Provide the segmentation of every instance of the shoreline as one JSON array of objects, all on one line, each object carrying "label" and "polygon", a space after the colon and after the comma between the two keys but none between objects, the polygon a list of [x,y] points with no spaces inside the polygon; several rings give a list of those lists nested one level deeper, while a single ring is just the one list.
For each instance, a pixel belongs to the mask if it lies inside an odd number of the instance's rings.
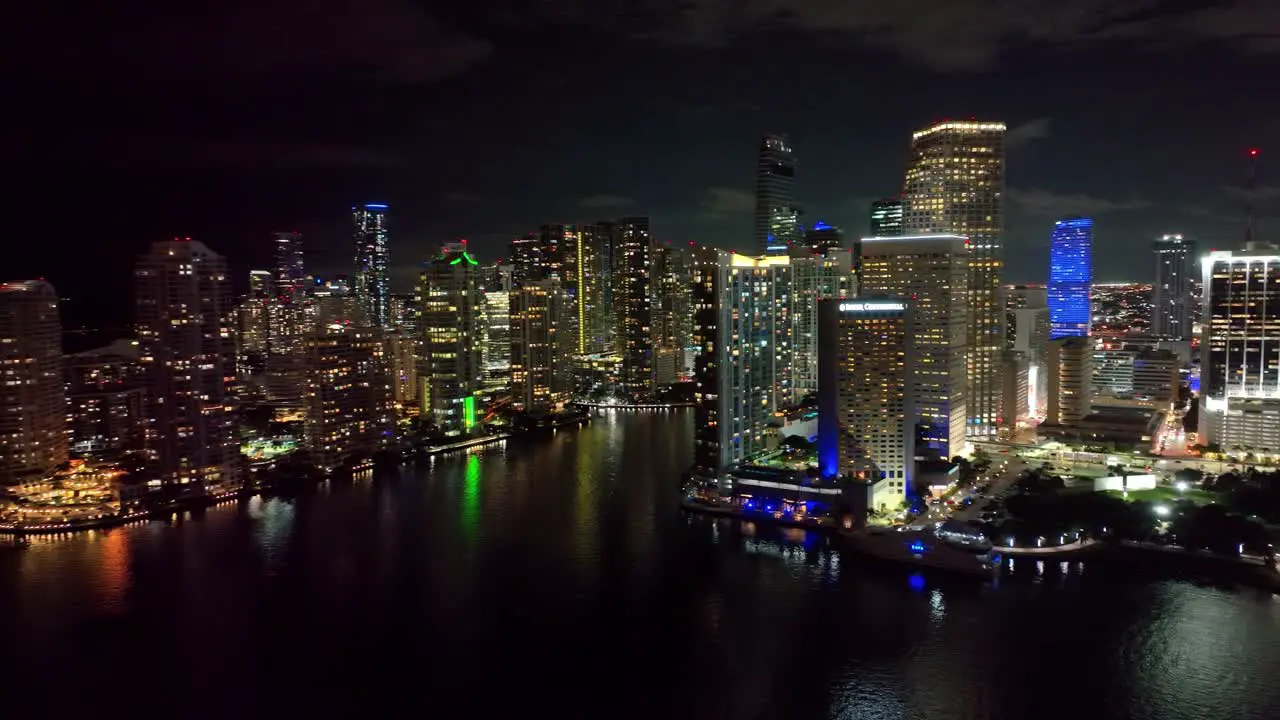
[{"label": "shoreline", "polygon": [[[0,525],[0,535],[17,539],[31,535],[47,535],[70,534],[92,530],[108,529],[145,521],[166,519],[178,514],[207,509],[215,506],[266,495],[282,495],[281,486],[291,484],[287,481],[260,484],[214,495],[176,501],[166,506],[77,522],[69,522],[38,525]],[[401,458],[397,465],[402,466],[420,458],[479,447],[539,434],[543,430],[555,430],[590,423],[589,415],[553,423],[522,433],[509,433],[480,437],[434,447]],[[350,470],[339,469],[326,474],[322,479],[304,481],[307,486],[318,485],[350,474]]]}]

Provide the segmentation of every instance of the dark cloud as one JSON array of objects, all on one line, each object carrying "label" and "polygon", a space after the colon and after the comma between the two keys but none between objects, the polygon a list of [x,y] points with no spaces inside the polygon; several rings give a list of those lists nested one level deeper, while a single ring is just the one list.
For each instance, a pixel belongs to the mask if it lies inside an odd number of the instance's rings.
[{"label": "dark cloud", "polygon": [[1150,206],[1149,202],[1139,199],[1119,200],[1097,197],[1082,193],[1060,193],[1037,188],[1020,189],[1016,188],[1007,188],[1006,199],[1035,215],[1058,217],[1073,215],[1082,215],[1093,216],[1116,212],[1139,210]]},{"label": "dark cloud", "polygon": [[714,186],[706,189],[706,195],[701,207],[701,214],[704,219],[711,220],[720,220],[745,217],[754,211],[755,203],[755,196],[752,191],[738,188]]},{"label": "dark cloud", "polygon": [[446,192],[440,198],[447,203],[468,205],[478,203],[482,201],[482,197],[474,193],[456,192]]},{"label": "dark cloud", "polygon": [[603,193],[581,198],[578,202],[578,206],[586,208],[621,208],[635,205],[636,201],[632,198],[619,195]]},{"label": "dark cloud", "polygon": [[1006,148],[1014,149],[1034,141],[1049,138],[1051,126],[1051,119],[1046,116],[1028,121],[1009,130],[1006,136]]}]

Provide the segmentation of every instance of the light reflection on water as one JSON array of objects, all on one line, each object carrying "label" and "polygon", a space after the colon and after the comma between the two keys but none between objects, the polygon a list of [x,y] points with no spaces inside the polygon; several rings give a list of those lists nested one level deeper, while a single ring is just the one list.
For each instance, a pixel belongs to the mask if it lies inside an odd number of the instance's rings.
[{"label": "light reflection on water", "polygon": [[[1043,716],[1176,720],[1280,717],[1280,602],[1264,594],[1086,573],[1078,563],[1011,563],[997,587],[849,557],[818,535],[681,514],[675,505],[679,476],[689,465],[690,416],[609,413],[579,432],[433,458],[396,475],[327,487],[297,499],[256,500],[171,523],[151,523],[0,550],[0,637],[22,658],[5,681],[35,697],[57,694],[67,667],[93,666],[73,694],[60,693],[59,712],[102,714],[93,702],[145,679],[156,692],[135,699],[137,713],[180,710],[184,717],[269,714],[333,716],[345,701],[374,717],[402,712],[406,698],[466,698],[466,716],[487,717],[553,713],[575,717],[1014,718]],[[308,668],[295,684],[284,668]]]}]

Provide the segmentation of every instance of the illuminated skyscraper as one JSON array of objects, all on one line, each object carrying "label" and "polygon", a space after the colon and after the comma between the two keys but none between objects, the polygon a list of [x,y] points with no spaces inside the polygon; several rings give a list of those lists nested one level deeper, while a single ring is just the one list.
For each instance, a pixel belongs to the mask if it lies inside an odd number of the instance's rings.
[{"label": "illuminated skyscraper", "polygon": [[998,415],[1000,355],[1004,347],[1003,334],[1004,313],[999,297],[1002,264],[1005,124],[998,122],[964,122],[944,121],[914,133],[903,195],[905,232],[910,234],[931,233],[951,233],[969,238],[967,347],[968,402],[967,434],[981,436],[994,434]]},{"label": "illuminated skyscraper", "polygon": [[52,285],[42,280],[0,284],[0,435],[0,485],[42,479],[68,458],[66,399],[62,376],[61,331],[57,294]]},{"label": "illuminated skyscraper", "polygon": [[1091,328],[1090,294],[1092,277],[1092,259],[1091,254],[1093,221],[1087,217],[1057,221],[1051,237],[1049,282],[1047,288],[1050,319],[1050,338],[1073,337],[1089,337]]},{"label": "illuminated skyscraper", "polygon": [[655,296],[653,315],[657,350],[671,367],[656,372],[658,385],[669,384],[683,371],[685,353],[691,341],[692,327],[691,294],[692,272],[692,252],[686,247],[665,245],[655,247],[655,268],[654,272]]},{"label": "illuminated skyscraper", "polygon": [[870,217],[870,235],[874,237],[884,237],[899,236],[904,234],[904,205],[901,199],[884,199],[872,202]]},{"label": "illuminated skyscraper", "polygon": [[385,447],[392,437],[394,424],[392,380],[382,334],[376,328],[335,325],[306,334],[304,341],[306,388],[303,401],[305,441],[319,465],[333,467],[353,457],[369,455]]},{"label": "illuminated skyscraper", "polygon": [[487,330],[482,355],[485,385],[491,387],[505,387],[509,383],[511,362],[511,318],[510,314],[511,282],[511,267],[507,265],[491,265],[484,268],[482,273],[485,304],[485,321]]},{"label": "illuminated skyscraper", "polygon": [[923,443],[948,458],[959,453],[964,444],[966,415],[965,345],[968,314],[966,300],[967,262],[972,257],[965,238],[956,235],[936,234],[863,239],[863,275],[860,293],[864,295],[909,298],[912,310],[909,317],[916,369],[911,375],[912,386],[909,390],[918,416]]},{"label": "illuminated skyscraper", "polygon": [[560,224],[543,226],[540,235],[541,239],[542,271],[540,277],[558,280],[563,296],[561,326],[562,336],[558,342],[565,352],[571,354],[583,354],[603,351],[607,336],[607,330],[610,314],[604,303],[600,256],[608,239],[597,225]]},{"label": "illuminated skyscraper", "polygon": [[820,301],[832,298],[849,298],[857,295],[858,289],[855,272],[855,257],[853,251],[836,247],[815,253],[803,248],[794,248],[791,254],[791,315],[792,376],[793,398],[788,402],[797,402],[819,391],[819,355],[820,331],[819,310]]},{"label": "illuminated skyscraper", "polygon": [[770,134],[762,137],[757,156],[755,228],[756,244],[760,253],[785,253],[790,245],[798,244],[801,239],[798,216],[794,201],[794,181],[796,165],[787,136]]},{"label": "illuminated skyscraper", "polygon": [[528,410],[544,410],[560,400],[571,382],[569,358],[558,353],[560,324],[564,316],[563,293],[557,280],[543,280],[528,283],[511,291],[510,324],[510,368],[512,396]]},{"label": "illuminated skyscraper", "polygon": [[268,352],[272,318],[271,311],[275,294],[274,277],[270,271],[262,270],[250,270],[249,275],[249,290],[240,308],[240,331],[238,335],[239,345],[237,354],[245,368],[259,367]]},{"label": "illuminated skyscraper", "polygon": [[352,208],[353,217],[354,271],[352,278],[352,289],[357,299],[365,306],[367,315],[376,327],[385,327],[390,324],[390,291],[388,229],[387,220],[388,206],[384,204],[367,204]]},{"label": "illuminated skyscraper", "polygon": [[912,490],[915,438],[915,414],[910,393],[914,385],[911,376],[916,368],[911,339],[912,326],[909,304],[900,298],[867,297],[820,300],[818,313],[821,330],[820,374],[823,391],[819,398],[819,472],[825,477],[843,477],[866,482],[868,507],[882,511],[896,509]]},{"label": "illuminated skyscraper", "polygon": [[1048,390],[1046,423],[1070,426],[1092,413],[1093,348],[1089,340],[1082,336],[1067,336],[1050,341],[1048,348],[1046,366],[1048,374]]},{"label": "illuminated skyscraper", "polygon": [[1196,243],[1178,234],[1166,234],[1152,244],[1156,260],[1156,276],[1153,288],[1153,303],[1151,325],[1151,335],[1181,340],[1190,339],[1192,332],[1192,287],[1195,277]]},{"label": "illuminated skyscraper", "polygon": [[544,244],[538,235],[530,233],[512,240],[509,246],[509,264],[511,268],[511,277],[512,287],[519,287],[528,282],[534,282],[547,278],[547,273],[544,255]]},{"label": "illuminated skyscraper", "polygon": [[79,455],[103,457],[117,456],[120,452],[144,449],[147,429],[144,400],[144,379],[139,361],[138,342],[133,340],[119,340],[111,345],[67,356],[63,360],[63,373],[66,387],[72,451]]},{"label": "illuminated skyscraper", "polygon": [[1280,247],[1252,242],[1242,251],[1212,251],[1202,259],[1204,297],[1201,333],[1201,403],[1197,441],[1204,445],[1215,444],[1227,450],[1236,447],[1275,451],[1280,444],[1280,274]]},{"label": "illuminated skyscraper", "polygon": [[239,450],[230,391],[235,379],[231,286],[225,259],[198,241],[177,240],[153,243],[150,251],[139,258],[136,268],[139,357],[145,375],[150,448],[154,451],[161,477],[166,482],[215,493],[237,488]]},{"label": "illuminated skyscraper", "polygon": [[791,259],[786,256],[748,257],[712,248],[700,248],[695,252],[693,300],[694,310],[694,342],[700,350],[695,360],[695,474],[704,480],[719,482],[725,470],[766,450],[769,426],[775,421],[775,412],[792,400],[790,330]]},{"label": "illuminated skyscraper", "polygon": [[423,366],[421,374],[426,389],[422,409],[424,415],[428,414],[443,432],[453,435],[471,431],[477,422],[475,396],[483,381],[482,348],[485,335],[484,307],[485,299],[478,263],[462,243],[446,244],[441,254],[423,267],[420,283]]},{"label": "illuminated skyscraper", "polygon": [[646,397],[654,391],[654,355],[655,335],[653,323],[653,265],[654,245],[647,217],[630,217],[619,220],[614,238],[614,258],[613,295],[615,319],[615,352],[622,357],[621,391],[632,398]]}]

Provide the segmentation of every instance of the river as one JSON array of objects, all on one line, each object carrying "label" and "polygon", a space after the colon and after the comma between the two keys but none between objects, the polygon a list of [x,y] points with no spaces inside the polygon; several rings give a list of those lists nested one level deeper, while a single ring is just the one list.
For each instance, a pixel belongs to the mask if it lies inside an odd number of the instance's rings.
[{"label": "river", "polygon": [[153,522],[0,548],[0,647],[4,650],[3,703],[17,717],[139,716],[162,712],[174,717],[454,717],[1007,719],[1039,716],[1163,720],[1280,718],[1280,602],[1267,593],[1099,571],[1089,567],[1025,564],[993,585],[939,578],[843,556],[820,538],[683,515],[676,506],[678,478],[691,462],[692,412],[612,413],[544,440],[436,457],[386,477],[367,478],[291,500],[257,499],[169,523]]}]

